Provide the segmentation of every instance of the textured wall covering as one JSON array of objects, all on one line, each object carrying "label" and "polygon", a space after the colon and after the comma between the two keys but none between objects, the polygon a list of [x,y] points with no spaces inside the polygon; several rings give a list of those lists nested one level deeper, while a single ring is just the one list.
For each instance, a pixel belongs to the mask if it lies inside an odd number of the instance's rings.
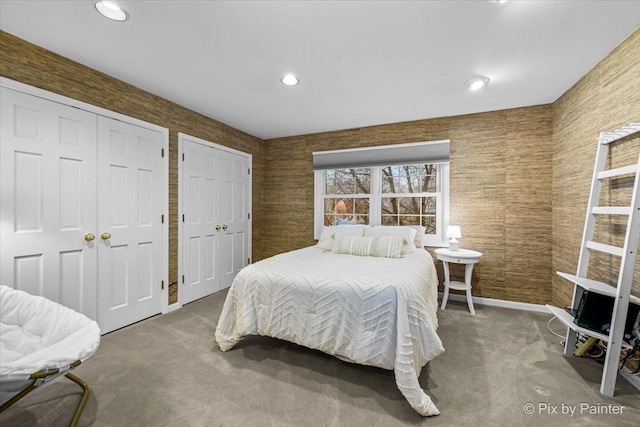
[{"label": "textured wall covering", "polygon": [[[596,150],[596,139],[601,131],[609,131],[632,122],[640,122],[640,29],[636,31],[622,43],[553,104],[553,227],[554,233],[553,270],[575,273],[577,264]],[[620,258],[596,253],[589,271],[589,277],[616,284]],[[605,243],[622,245],[625,229],[626,218],[598,219],[596,240]],[[632,180],[627,178],[609,181],[603,192],[601,205],[629,205]],[[638,161],[640,137],[613,148],[607,163],[608,168],[631,164]],[[566,305],[570,302],[573,289],[572,284],[554,275],[553,280],[553,300],[556,305]],[[634,293],[640,296],[640,259],[636,263],[634,279]]]},{"label": "textured wall covering", "polygon": [[270,140],[266,141],[264,196],[264,218],[268,228],[262,232],[266,244],[262,253],[267,256],[313,244],[313,189],[312,152],[326,150],[444,139],[451,139],[450,198],[451,206],[450,213],[451,223],[461,225],[463,234],[460,246],[476,249],[485,254],[474,270],[474,295],[534,303],[549,303],[551,296],[551,211],[552,111],[549,105],[486,113],[409,122]]},{"label": "textured wall covering", "polygon": [[[178,249],[178,148],[177,133],[181,132],[249,153],[253,155],[253,241],[259,243],[262,217],[260,208],[262,202],[260,182],[263,174],[261,157],[263,141],[215,120],[208,118],[171,102],[27,42],[8,33],[0,31],[0,75],[33,86],[168,128],[170,132],[169,145],[169,281],[177,281]],[[171,288],[172,299],[175,299],[175,288]]]},{"label": "textured wall covering", "polygon": [[[556,270],[575,272],[598,134],[640,119],[640,33],[639,29],[553,104],[478,114],[401,123],[271,140],[265,142],[211,119],[0,31],[0,75],[31,85],[169,128],[170,134],[169,164],[170,168],[169,264],[170,280],[177,279],[177,132],[183,132],[253,154],[253,259],[257,260],[282,252],[313,244],[313,178],[311,153],[315,151],[442,139],[451,139],[451,222],[462,226],[461,246],[481,250],[485,255],[474,270],[474,295],[524,302],[566,304],[571,297],[572,285],[553,274]],[[637,139],[617,148],[610,160],[610,167],[636,161],[640,144]],[[616,259],[598,256],[589,275],[615,282]],[[620,220],[599,223],[598,232],[602,240],[611,243],[619,241],[625,229]],[[605,192],[606,204],[622,203],[631,193],[628,180],[618,180]],[[640,273],[635,273],[636,294],[640,294]]]}]

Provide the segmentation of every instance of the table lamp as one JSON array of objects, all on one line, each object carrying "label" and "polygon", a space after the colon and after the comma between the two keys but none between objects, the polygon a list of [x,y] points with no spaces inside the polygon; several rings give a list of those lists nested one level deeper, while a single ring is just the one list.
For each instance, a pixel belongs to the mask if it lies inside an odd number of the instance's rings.
[{"label": "table lamp", "polygon": [[450,238],[449,245],[449,249],[453,251],[457,251],[459,247],[459,242],[455,239],[460,238],[461,238],[461,231],[460,226],[448,226],[447,229],[447,237]]}]

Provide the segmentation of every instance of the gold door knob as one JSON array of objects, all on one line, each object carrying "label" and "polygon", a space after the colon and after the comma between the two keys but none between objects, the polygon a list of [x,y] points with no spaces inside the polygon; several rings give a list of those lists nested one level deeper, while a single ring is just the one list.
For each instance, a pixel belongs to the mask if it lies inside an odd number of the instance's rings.
[{"label": "gold door knob", "polygon": [[106,232],[102,233],[101,236],[102,240],[107,240],[111,238],[111,237],[110,233]]},{"label": "gold door knob", "polygon": [[85,233],[84,240],[88,242],[93,241],[95,239],[95,235],[90,233],[86,234]]},{"label": "gold door knob", "polygon": [[216,225],[215,229],[219,231],[221,228],[221,226],[220,225]]},{"label": "gold door knob", "polygon": [[228,227],[225,223],[222,227],[223,230],[226,230]]}]

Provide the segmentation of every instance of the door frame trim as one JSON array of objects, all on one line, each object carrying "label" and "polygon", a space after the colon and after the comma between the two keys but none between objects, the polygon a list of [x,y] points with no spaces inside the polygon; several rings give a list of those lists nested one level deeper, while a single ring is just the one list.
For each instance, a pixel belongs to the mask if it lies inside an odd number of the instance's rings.
[{"label": "door frame trim", "polygon": [[[181,288],[181,280],[184,270],[182,258],[183,246],[183,224],[180,219],[184,213],[184,208],[182,198],[183,175],[182,156],[184,153],[184,140],[187,139],[192,142],[205,146],[241,156],[247,158],[249,162],[249,168],[253,171],[252,154],[238,150],[213,142],[184,133],[180,132],[178,134],[178,275],[177,279],[178,293],[177,302],[169,306],[169,310],[172,311],[182,307]],[[247,248],[249,259],[252,260],[252,228],[253,214],[249,220],[248,218]],[[249,174],[248,193],[248,212],[253,213],[252,206],[252,193],[253,173]]]},{"label": "door frame trim", "polygon": [[[162,308],[162,314],[169,312],[168,296],[169,288],[168,266],[169,264],[169,246],[168,242],[169,230],[169,202],[168,198],[169,192],[169,129],[155,124],[138,119],[81,101],[32,86],[4,77],[0,77],[0,86],[50,101],[76,108],[105,117],[117,120],[140,127],[159,132],[162,138],[162,147],[166,154],[162,159],[163,187],[164,187],[162,205],[166,220],[162,226],[163,237],[162,242],[163,259],[164,267],[162,273],[162,279],[165,283],[165,288],[161,290]],[[96,298],[96,311],[98,302]]]}]

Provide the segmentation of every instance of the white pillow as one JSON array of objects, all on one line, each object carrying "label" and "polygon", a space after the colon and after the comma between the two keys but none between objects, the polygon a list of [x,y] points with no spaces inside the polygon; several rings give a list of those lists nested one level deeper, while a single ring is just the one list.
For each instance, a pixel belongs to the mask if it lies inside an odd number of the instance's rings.
[{"label": "white pillow", "polygon": [[396,226],[377,226],[365,228],[364,235],[366,237],[377,237],[394,236],[402,239],[401,255],[405,255],[414,251],[417,249],[414,242],[414,239],[416,235],[416,230],[410,227]]},{"label": "white pillow", "polygon": [[414,243],[417,249],[418,248],[424,248],[425,244],[424,245],[426,238],[425,231],[426,233],[426,227],[419,225],[410,225],[406,227],[408,227],[412,228],[416,230],[416,234],[414,239]]},{"label": "white pillow", "polygon": [[335,242],[335,237],[344,235],[351,236],[358,236],[362,237],[364,234],[365,225],[361,224],[357,225],[325,226],[318,241],[317,247],[326,250],[333,250]]},{"label": "white pillow", "polygon": [[398,258],[401,254],[402,238],[395,236],[373,237],[365,237],[342,235],[344,236],[336,236],[335,244],[333,252],[337,254],[347,254],[359,256],[385,257],[390,258]]}]

